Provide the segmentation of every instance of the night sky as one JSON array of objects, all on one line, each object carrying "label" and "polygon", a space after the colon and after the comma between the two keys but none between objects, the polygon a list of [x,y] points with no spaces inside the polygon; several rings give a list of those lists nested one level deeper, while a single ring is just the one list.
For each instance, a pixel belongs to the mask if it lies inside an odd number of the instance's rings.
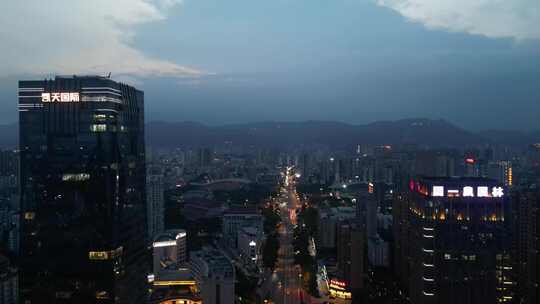
[{"label": "night sky", "polygon": [[495,128],[528,130],[540,128],[540,0],[497,1],[493,0],[282,0],[264,1],[242,0],[102,0],[84,1],[62,0],[5,0],[0,3],[0,57],[0,123],[17,122],[17,80],[50,77],[56,74],[112,74],[114,79],[131,83],[145,91],[146,120],[195,121],[210,124],[219,124],[273,120],[277,121],[334,120],[358,124],[381,120],[417,117],[443,118],[472,130]]}]

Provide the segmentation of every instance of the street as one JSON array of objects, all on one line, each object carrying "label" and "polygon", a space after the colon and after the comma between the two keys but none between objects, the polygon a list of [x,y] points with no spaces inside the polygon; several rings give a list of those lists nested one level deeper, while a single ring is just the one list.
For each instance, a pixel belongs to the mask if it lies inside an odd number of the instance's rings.
[{"label": "street", "polygon": [[282,224],[279,229],[280,239],[280,248],[278,254],[278,258],[276,270],[277,278],[277,282],[275,285],[274,297],[273,299],[275,303],[290,304],[298,304],[302,302],[302,290],[301,273],[300,268],[294,265],[294,251],[292,243],[294,225],[296,224],[296,216],[295,209],[299,206],[299,202],[295,192],[294,186],[288,186],[286,197],[287,203],[281,205],[281,210]]}]

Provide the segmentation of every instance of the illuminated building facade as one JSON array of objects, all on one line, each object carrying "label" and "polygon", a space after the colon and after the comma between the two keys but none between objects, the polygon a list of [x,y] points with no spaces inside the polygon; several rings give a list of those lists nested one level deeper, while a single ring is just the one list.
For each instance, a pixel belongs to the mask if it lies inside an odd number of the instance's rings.
[{"label": "illuminated building facade", "polygon": [[158,277],[149,276],[149,283],[151,283],[152,287],[149,299],[149,304],[203,304],[202,299],[200,296],[199,289],[196,282],[193,278],[191,271],[187,268],[170,269],[169,271],[160,273]]},{"label": "illuminated building facade", "polygon": [[396,198],[395,224],[403,226],[394,231],[396,240],[396,268],[402,284],[407,289],[412,303],[496,303],[513,302],[515,283],[513,276],[513,261],[510,253],[512,248],[511,229],[511,213],[510,202],[506,197],[506,189],[497,181],[484,178],[421,178],[410,182],[409,192]]},{"label": "illuminated building facade", "polygon": [[238,250],[242,259],[243,259],[244,263],[249,264],[260,266],[262,262],[262,258],[260,252],[263,235],[262,231],[260,231],[255,227],[241,227],[238,232]]},{"label": "illuminated building facade", "polygon": [[21,223],[21,296],[24,303],[142,303],[146,298],[146,276],[147,272],[146,243],[144,112],[144,92],[105,77],[93,76],[69,76],[47,80],[19,81],[20,177],[22,218]]},{"label": "illuminated building facade", "polygon": [[152,244],[153,250],[153,269],[154,275],[159,276],[159,273],[163,270],[170,269],[171,267],[176,268],[187,262],[187,234],[185,230],[177,229],[179,230],[169,230],[156,236],[155,240]]},{"label": "illuminated building facade", "polygon": [[335,279],[331,279],[329,282],[329,291],[331,296],[335,298],[350,300],[352,298],[352,294],[346,282],[341,280]]}]

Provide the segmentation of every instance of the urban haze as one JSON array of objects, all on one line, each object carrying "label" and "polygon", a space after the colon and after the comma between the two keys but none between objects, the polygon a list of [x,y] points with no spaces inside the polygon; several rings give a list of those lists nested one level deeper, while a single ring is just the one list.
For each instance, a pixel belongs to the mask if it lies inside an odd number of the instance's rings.
[{"label": "urban haze", "polygon": [[220,1],[216,0],[26,0],[4,0],[0,5],[0,229],[0,304],[74,303],[209,304],[357,304],[407,304],[540,303],[540,2],[533,0],[331,0]]}]

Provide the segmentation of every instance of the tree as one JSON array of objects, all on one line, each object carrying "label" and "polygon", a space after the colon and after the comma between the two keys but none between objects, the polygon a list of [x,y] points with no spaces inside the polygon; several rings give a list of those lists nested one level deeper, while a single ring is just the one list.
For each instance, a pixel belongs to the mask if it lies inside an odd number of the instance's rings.
[{"label": "tree", "polygon": [[277,259],[279,247],[279,241],[276,233],[273,233],[268,235],[265,242],[263,246],[263,265],[268,268],[272,270],[274,270]]}]

